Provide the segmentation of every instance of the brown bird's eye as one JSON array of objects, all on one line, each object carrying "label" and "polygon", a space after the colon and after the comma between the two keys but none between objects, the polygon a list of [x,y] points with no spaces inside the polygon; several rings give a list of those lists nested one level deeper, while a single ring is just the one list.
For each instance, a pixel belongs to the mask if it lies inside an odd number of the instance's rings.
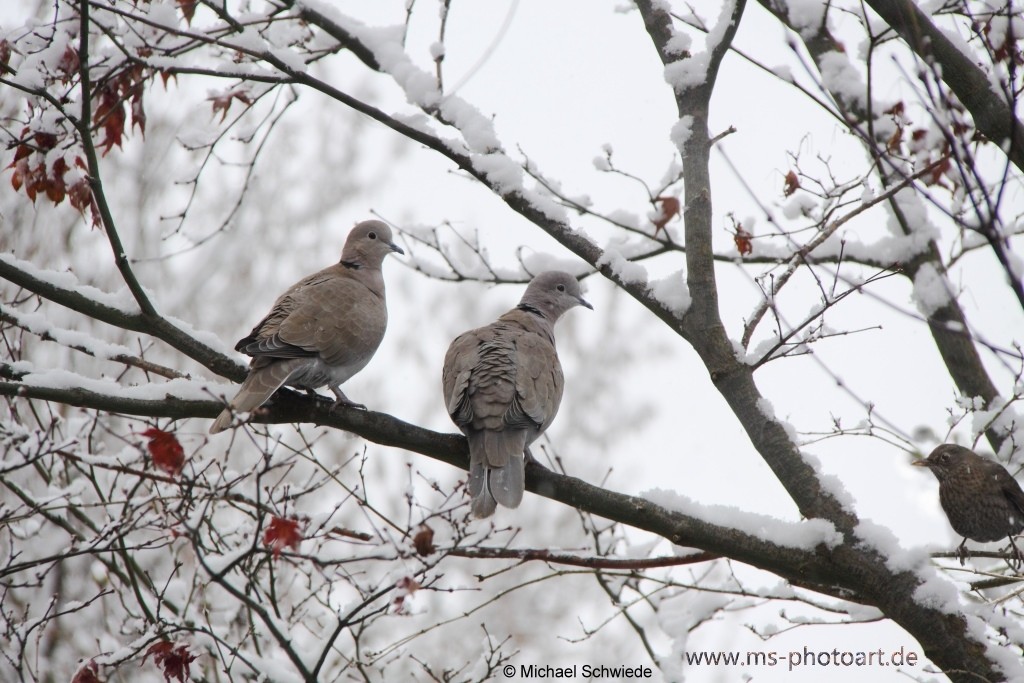
[{"label": "brown bird's eye", "polygon": [[376,239],[377,237],[376,233],[371,231],[371,232],[368,233],[368,238],[371,239]]}]

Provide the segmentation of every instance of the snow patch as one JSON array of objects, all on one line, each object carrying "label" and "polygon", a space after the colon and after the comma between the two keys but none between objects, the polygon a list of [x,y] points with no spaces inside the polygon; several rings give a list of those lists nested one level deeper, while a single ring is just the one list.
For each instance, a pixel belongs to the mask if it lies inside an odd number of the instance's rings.
[{"label": "snow patch", "polygon": [[671,63],[664,67],[664,80],[678,92],[684,91],[701,84],[705,82],[710,64],[710,56],[706,51]]},{"label": "snow patch", "polygon": [[691,115],[685,115],[673,124],[670,134],[670,139],[680,151],[684,146],[688,141],[692,134],[692,127],[694,119]]},{"label": "snow patch", "polygon": [[654,281],[649,285],[649,290],[654,297],[676,315],[680,317],[684,315],[690,306],[692,301],[688,288],[684,272],[680,270]]},{"label": "snow patch", "polygon": [[[820,58],[819,67],[823,82],[831,93],[837,95],[845,102],[862,108],[866,108],[865,91],[861,76],[846,54],[836,51],[826,53]],[[815,0],[815,4],[824,10],[825,5]]]},{"label": "snow patch", "polygon": [[803,38],[810,38],[814,36],[825,21],[825,14],[828,4],[817,0],[788,0],[786,4],[789,21],[791,26],[798,31]]},{"label": "snow patch", "polygon": [[73,291],[95,303],[114,309],[127,315],[139,315],[141,312],[131,293],[125,288],[116,293],[108,293],[91,286],[81,284],[77,277],[71,272],[57,272],[39,268],[30,262],[19,259],[12,254],[0,253],[0,261],[4,262],[29,276],[60,289]]},{"label": "snow patch", "polygon": [[607,265],[614,275],[622,282],[626,284],[647,283],[647,269],[641,264],[630,262],[617,248],[610,246],[604,250],[602,255],[595,264],[599,269]]},{"label": "snow patch", "polygon": [[494,153],[473,156],[473,165],[480,170],[493,185],[500,195],[523,191],[523,171],[519,164],[504,154]]},{"label": "snow patch", "polygon": [[907,549],[902,546],[890,528],[872,521],[862,518],[859,524],[855,527],[854,531],[861,544],[877,551],[884,559],[887,568],[894,572],[911,571],[927,566],[930,561],[929,550],[924,547]]},{"label": "snow patch", "polygon": [[766,515],[749,512],[732,506],[700,504],[676,492],[663,489],[654,489],[642,492],[640,496],[658,505],[714,525],[736,529],[772,544],[804,550],[811,550],[823,544],[831,549],[843,543],[843,538],[831,522],[820,519],[807,520],[795,523]]},{"label": "snow patch", "polygon": [[932,263],[925,263],[918,270],[914,277],[912,297],[917,308],[922,315],[929,316],[949,303],[952,298],[945,278],[938,271]]}]

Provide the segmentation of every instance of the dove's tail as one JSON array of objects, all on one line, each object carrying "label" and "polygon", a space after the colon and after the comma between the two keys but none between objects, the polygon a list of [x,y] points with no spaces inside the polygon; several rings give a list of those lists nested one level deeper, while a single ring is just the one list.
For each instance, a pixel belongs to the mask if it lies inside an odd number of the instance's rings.
[{"label": "dove's tail", "polygon": [[517,508],[522,501],[525,484],[525,474],[524,451],[526,447],[526,431],[519,429],[506,429],[499,431],[483,430],[469,435],[470,464],[469,491],[472,497],[471,510],[474,517],[481,518],[490,516],[494,513],[498,504],[508,508]]},{"label": "dove's tail", "polygon": [[267,401],[280,387],[284,385],[296,370],[297,362],[305,359],[289,359],[282,361],[278,361],[257,369],[252,369],[236,395],[229,403],[229,407],[224,409],[209,428],[209,433],[214,434],[224,431],[230,426],[233,414],[251,412]]}]

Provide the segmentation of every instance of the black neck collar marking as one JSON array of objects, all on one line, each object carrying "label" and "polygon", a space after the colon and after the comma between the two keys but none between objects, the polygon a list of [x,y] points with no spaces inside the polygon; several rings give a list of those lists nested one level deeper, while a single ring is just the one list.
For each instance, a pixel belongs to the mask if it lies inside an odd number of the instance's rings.
[{"label": "black neck collar marking", "polygon": [[519,309],[537,316],[543,318],[545,317],[539,309],[534,306],[530,304],[521,303],[516,307]]}]

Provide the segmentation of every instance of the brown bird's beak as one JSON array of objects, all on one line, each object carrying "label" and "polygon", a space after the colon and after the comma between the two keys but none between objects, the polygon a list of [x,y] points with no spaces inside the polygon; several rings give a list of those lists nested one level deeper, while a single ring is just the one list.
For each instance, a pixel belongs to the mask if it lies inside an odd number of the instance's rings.
[{"label": "brown bird's beak", "polygon": [[392,242],[388,245],[391,251],[395,252],[399,254],[405,255],[404,250],[396,244]]},{"label": "brown bird's beak", "polygon": [[925,459],[920,459],[910,463],[914,466],[923,467],[930,467],[931,463]]},{"label": "brown bird's beak", "polygon": [[591,310],[594,310],[594,307],[587,301],[581,297],[577,297],[579,304]]}]

